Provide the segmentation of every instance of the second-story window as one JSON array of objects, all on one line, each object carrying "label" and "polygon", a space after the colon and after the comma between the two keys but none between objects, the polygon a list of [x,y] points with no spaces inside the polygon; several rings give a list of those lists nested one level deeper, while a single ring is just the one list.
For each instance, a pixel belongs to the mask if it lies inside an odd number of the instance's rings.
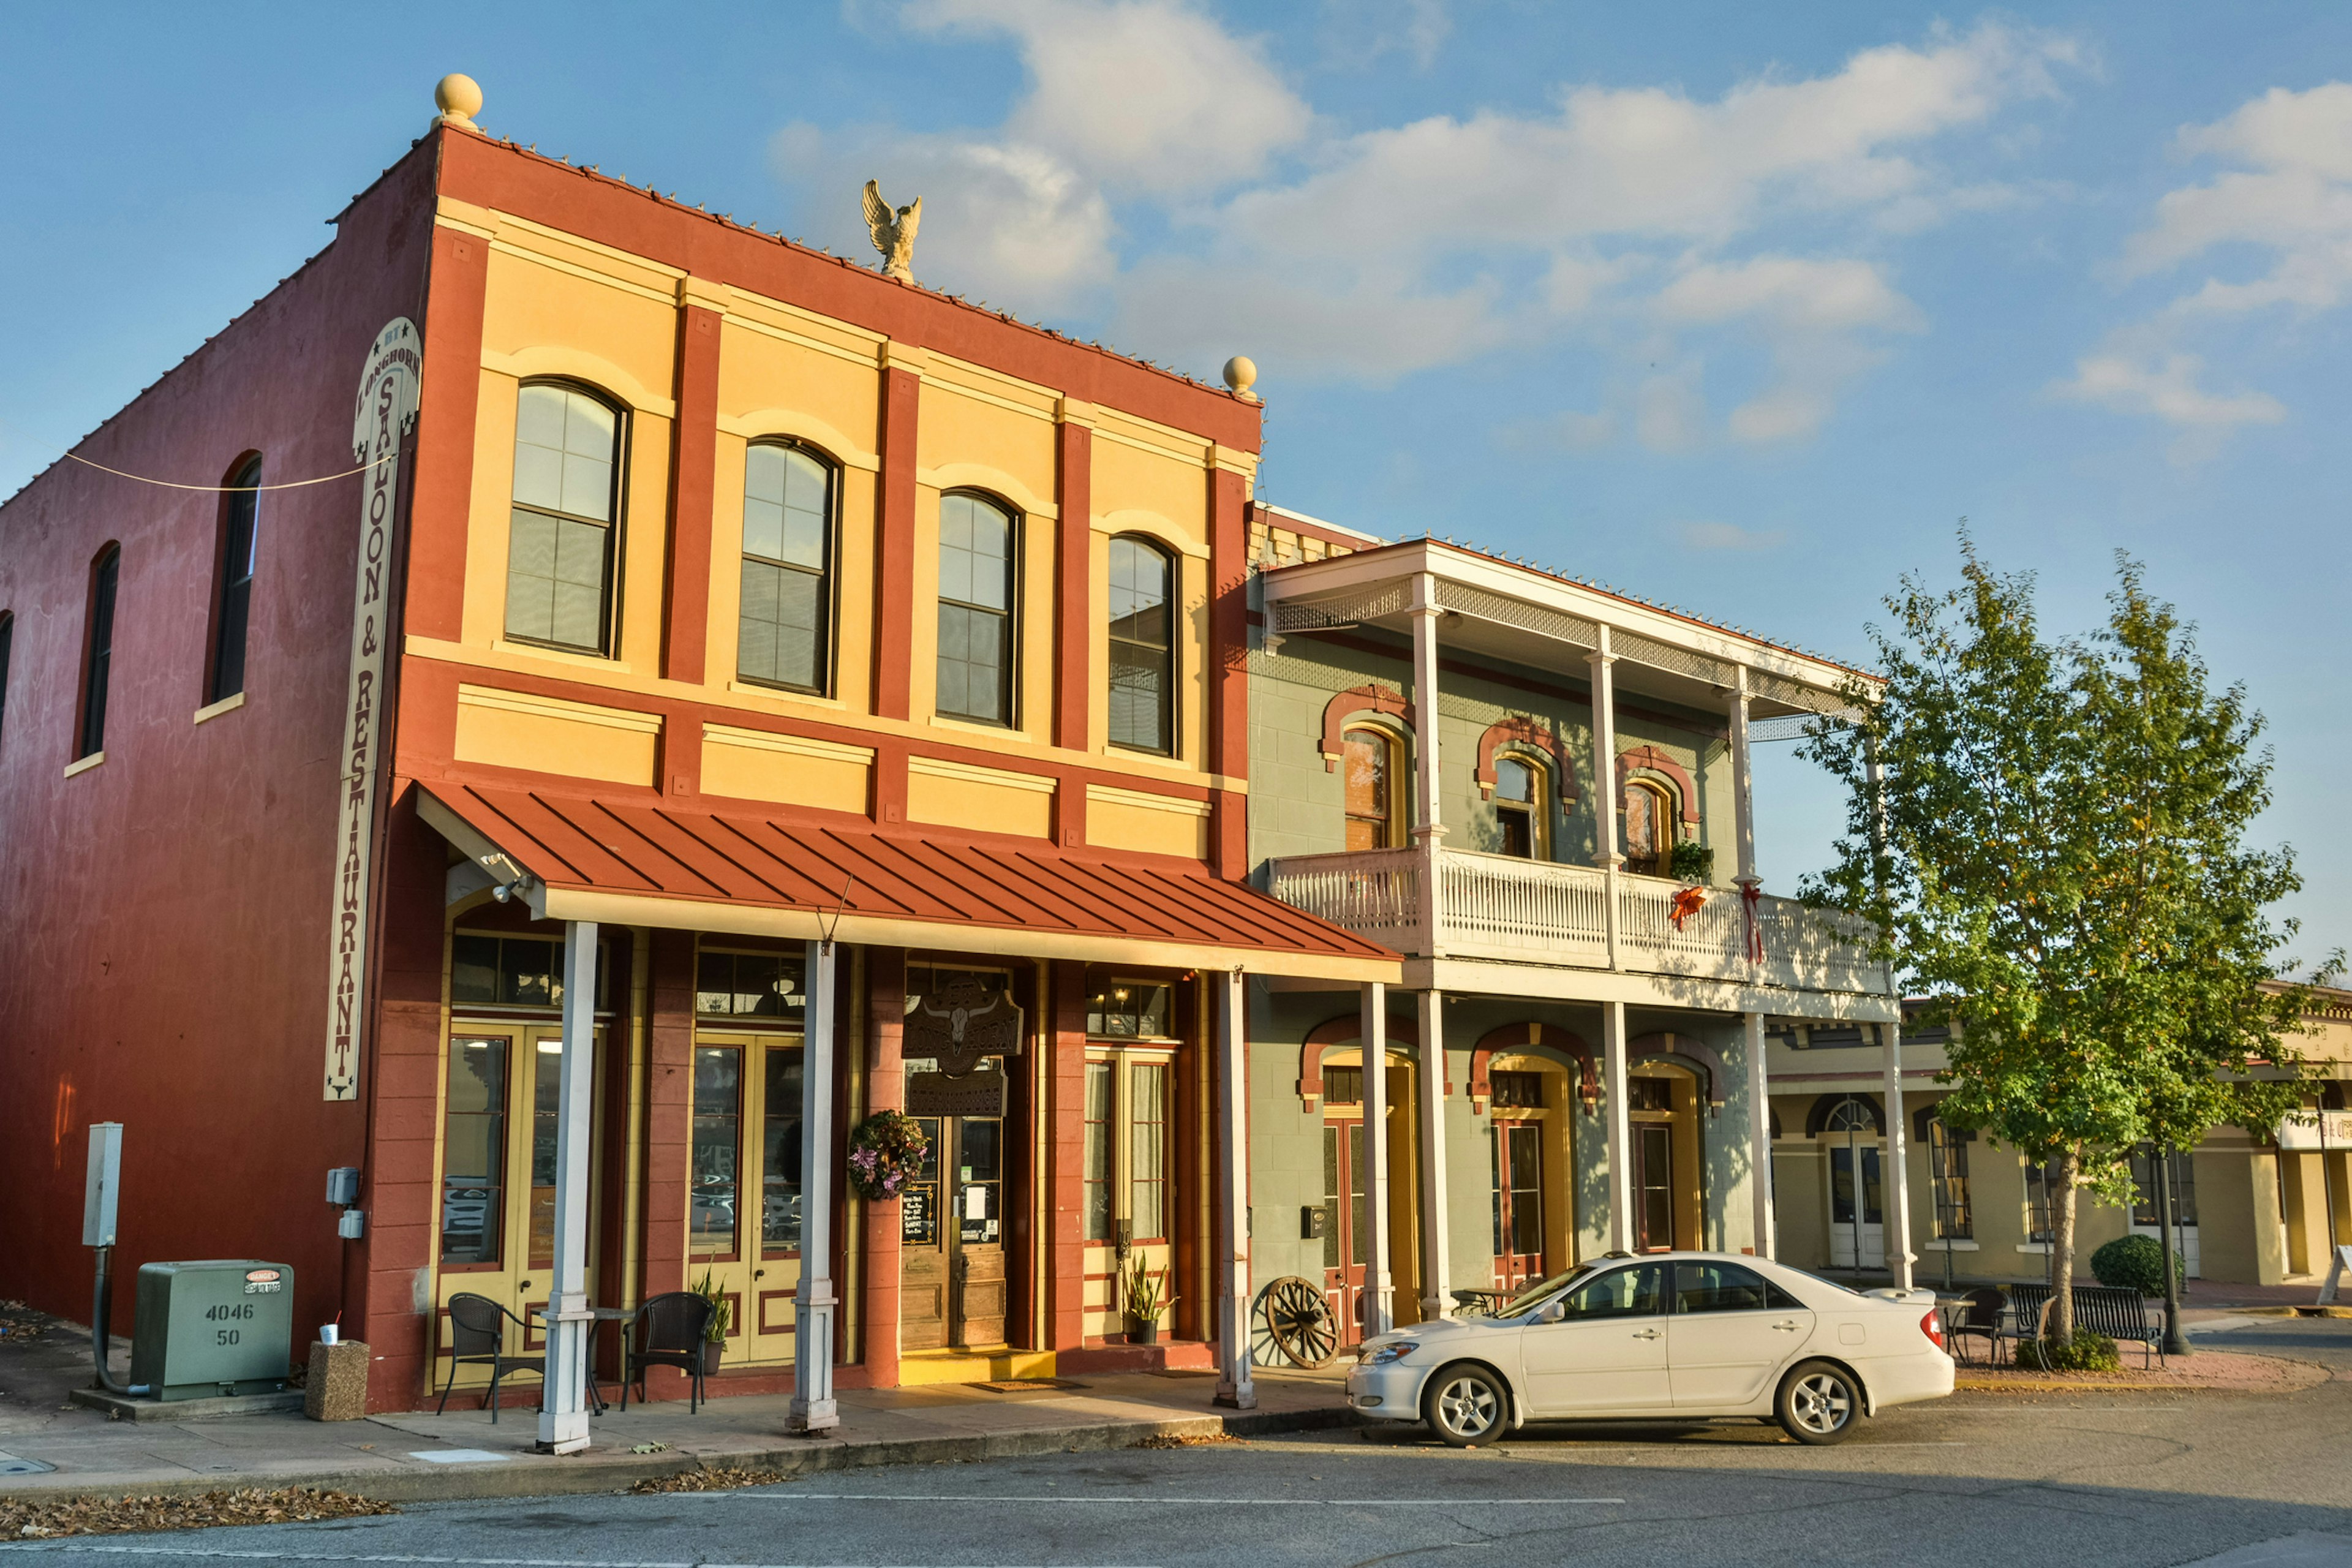
[{"label": "second-story window", "polygon": [[1523,755],[1501,754],[1495,759],[1495,784],[1492,799],[1501,839],[1499,849],[1502,854],[1526,858],[1544,858],[1548,812],[1547,774],[1542,765]]},{"label": "second-story window", "polygon": [[1108,552],[1108,741],[1122,748],[1166,753],[1173,751],[1174,644],[1171,607],[1174,572],[1170,555],[1152,542],[1122,536],[1110,542]]},{"label": "second-story window", "polygon": [[1363,725],[1347,728],[1344,738],[1346,847],[1349,851],[1387,849],[1400,847],[1394,764],[1397,746],[1388,731],[1376,726]]},{"label": "second-story window", "polygon": [[834,471],[829,465],[798,447],[762,443],[747,452],[738,658],[739,673],[745,680],[822,693],[827,686]]},{"label": "second-story window", "polygon": [[80,718],[76,760],[103,752],[121,552],[119,546],[110,546],[100,556],[93,568]]},{"label": "second-story window", "polygon": [[1649,876],[1666,876],[1672,858],[1674,807],[1665,789],[1645,780],[1635,779],[1625,784],[1622,798],[1625,870]]},{"label": "second-story window", "polygon": [[257,498],[263,467],[257,456],[241,466],[230,480],[224,510],[221,554],[212,661],[205,700],[209,705],[243,692],[250,600],[257,552]]},{"label": "second-story window", "polygon": [[519,397],[505,628],[510,637],[601,655],[609,646],[618,473],[619,414],[612,406],[571,386],[533,383],[521,387]]},{"label": "second-story window", "polygon": [[1007,725],[1013,722],[1013,558],[1015,531],[1012,515],[983,497],[950,493],[940,500],[937,710],[942,715]]}]

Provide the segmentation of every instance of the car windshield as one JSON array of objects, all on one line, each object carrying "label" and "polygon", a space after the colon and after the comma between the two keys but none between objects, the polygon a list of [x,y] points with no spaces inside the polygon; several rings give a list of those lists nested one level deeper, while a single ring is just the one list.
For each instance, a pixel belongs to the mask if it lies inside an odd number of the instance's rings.
[{"label": "car windshield", "polygon": [[1499,1319],[1515,1316],[1540,1303],[1577,1279],[1590,1272],[1595,1265],[1587,1261],[1567,1271],[1526,1287],[1516,1297],[1485,1315]]}]

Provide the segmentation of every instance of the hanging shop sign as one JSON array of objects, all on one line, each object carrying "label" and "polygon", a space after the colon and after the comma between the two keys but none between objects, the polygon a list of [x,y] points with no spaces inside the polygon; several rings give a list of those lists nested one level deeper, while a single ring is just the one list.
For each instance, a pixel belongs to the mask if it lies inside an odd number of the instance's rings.
[{"label": "hanging shop sign", "polygon": [[416,416],[422,339],[408,318],[396,318],[382,329],[369,353],[360,383],[353,434],[354,455],[364,466],[343,742],[338,755],[336,859],[331,899],[328,1013],[323,1099],[353,1100],[358,1086],[374,817],[383,742],[383,689],[391,628],[389,616],[400,448]]},{"label": "hanging shop sign", "polygon": [[908,1073],[906,1082],[907,1108],[910,1115],[1000,1117],[1005,1114],[1008,1081],[1001,1059],[1021,1051],[1023,1013],[1004,989],[985,984],[979,975],[956,973],[936,990],[920,996],[903,1024],[902,1052],[908,1064],[926,1063],[932,1070]]},{"label": "hanging shop sign", "polygon": [[909,1074],[905,1089],[908,1114],[918,1117],[1001,1117],[1006,1114],[1009,1080],[998,1063],[985,1062],[970,1074],[953,1078],[942,1073]]}]

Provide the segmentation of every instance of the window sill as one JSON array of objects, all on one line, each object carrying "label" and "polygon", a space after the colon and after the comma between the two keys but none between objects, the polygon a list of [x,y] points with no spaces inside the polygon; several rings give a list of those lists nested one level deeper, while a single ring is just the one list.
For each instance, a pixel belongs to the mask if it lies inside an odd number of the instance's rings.
[{"label": "window sill", "polygon": [[777,701],[819,707],[846,712],[848,705],[839,699],[815,693],[739,679],[730,679],[725,689],[731,694],[753,696]]},{"label": "window sill", "polygon": [[935,714],[928,721],[934,727],[995,738],[1024,741],[1031,739],[1024,731],[1013,726]]},{"label": "window sill", "polygon": [[2052,1250],[2052,1244],[2038,1242],[2014,1243],[2014,1250],[2020,1254],[2046,1255]]},{"label": "window sill", "polygon": [[490,645],[491,652],[510,656],[537,658],[604,671],[627,674],[632,672],[628,663],[614,658],[513,641],[502,637],[494,639]]},{"label": "window sill", "polygon": [[1932,1251],[1972,1252],[1980,1250],[1980,1245],[1974,1240],[1962,1238],[1934,1238],[1921,1243]]},{"label": "window sill", "polygon": [[194,712],[194,722],[199,724],[243,707],[246,702],[246,695],[242,690],[230,696],[199,709]]},{"label": "window sill", "polygon": [[64,777],[70,778],[96,768],[106,760],[106,752],[100,750],[77,760],[67,766],[64,771]]}]

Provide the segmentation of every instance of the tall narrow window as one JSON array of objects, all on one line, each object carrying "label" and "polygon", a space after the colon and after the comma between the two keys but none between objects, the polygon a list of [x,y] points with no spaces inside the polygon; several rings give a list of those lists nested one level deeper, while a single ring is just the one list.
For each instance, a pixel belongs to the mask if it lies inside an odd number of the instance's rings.
[{"label": "tall narrow window", "polygon": [[510,637],[595,654],[606,651],[611,612],[620,417],[613,407],[580,391],[558,384],[524,384],[519,396],[505,628]]},{"label": "tall narrow window", "polygon": [[5,719],[13,636],[14,618],[12,614],[0,614],[0,735],[5,735]]},{"label": "tall narrow window", "polygon": [[1171,557],[1156,544],[1123,536],[1111,541],[1108,552],[1108,740],[1122,748],[1166,753],[1173,751],[1174,651],[1172,609],[1174,572]]},{"label": "tall narrow window", "polygon": [[766,1075],[764,1087],[761,1245],[765,1255],[797,1254],[802,1243],[803,1048],[798,1046],[769,1046],[764,1048]]},{"label": "tall narrow window", "polygon": [[698,1047],[695,1052],[692,1105],[689,1252],[697,1257],[731,1255],[737,1251],[742,1056],[740,1047]]},{"label": "tall narrow window", "polygon": [[1639,875],[1665,876],[1671,858],[1673,839],[1673,806],[1664,790],[1652,784],[1638,780],[1626,783],[1622,799],[1625,869]]},{"label": "tall narrow window", "polygon": [[1396,745],[1386,731],[1368,725],[1349,728],[1344,734],[1346,847],[1350,851],[1398,848],[1400,837],[1394,787]]},{"label": "tall narrow window", "polygon": [[767,444],[750,447],[747,456],[739,635],[739,672],[745,680],[820,693],[828,685],[831,542],[835,487],[832,467],[798,447]]},{"label": "tall narrow window", "polygon": [[1084,1238],[1088,1241],[1109,1241],[1112,1237],[1112,1186],[1114,1147],[1113,1063],[1087,1062],[1086,1071],[1083,1140]]},{"label": "tall narrow window", "polygon": [[244,691],[249,604],[255,568],[258,489],[262,473],[260,458],[256,458],[238,468],[226,499],[212,665],[205,700],[207,703],[219,701]]},{"label": "tall narrow window", "polygon": [[77,759],[93,755],[103,751],[115,607],[121,552],[118,546],[109,546],[94,567]]},{"label": "tall narrow window", "polygon": [[1929,1120],[1930,1169],[1935,1211],[1936,1234],[1938,1238],[1972,1239],[1973,1223],[1966,1135],[1956,1132],[1937,1117]]},{"label": "tall narrow window", "polygon": [[500,1260],[506,1144],[508,1039],[500,1037],[455,1037],[450,1040],[444,1115],[444,1189],[441,1206],[441,1261],[446,1265],[491,1265]]},{"label": "tall narrow window", "polygon": [[1137,1062],[1129,1065],[1130,1120],[1130,1213],[1133,1237],[1139,1241],[1166,1239],[1170,1233],[1167,1198],[1168,1103],[1169,1064]]},{"label": "tall narrow window", "polygon": [[2054,1236],[2054,1208],[2057,1186],[2062,1173],[2061,1161],[2053,1159],[2042,1163],[2029,1163],[2025,1169],[2027,1206],[2027,1240],[2029,1244],[2053,1242]]},{"label": "tall narrow window", "polygon": [[1013,516],[982,497],[951,493],[942,498],[940,514],[937,709],[944,715],[1008,725],[1013,721],[1013,556],[1014,531]]},{"label": "tall narrow window", "polygon": [[1495,784],[1492,799],[1501,839],[1499,850],[1506,855],[1528,858],[1544,858],[1548,809],[1545,769],[1527,757],[1505,754],[1495,758]]}]

